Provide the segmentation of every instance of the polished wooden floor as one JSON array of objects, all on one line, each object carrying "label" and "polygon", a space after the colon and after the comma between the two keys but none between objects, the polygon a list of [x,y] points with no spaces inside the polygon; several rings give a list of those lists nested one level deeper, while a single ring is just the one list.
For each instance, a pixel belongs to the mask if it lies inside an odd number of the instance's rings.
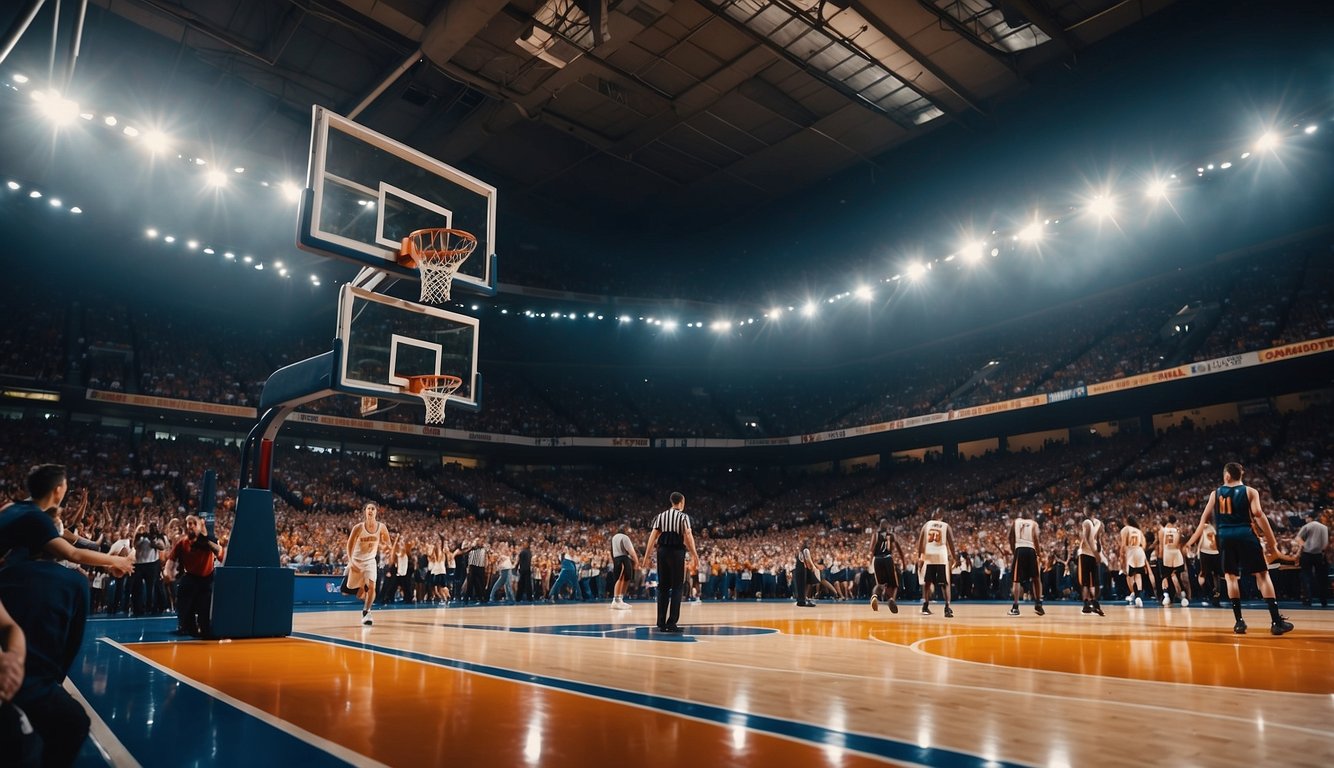
[{"label": "polished wooden floor", "polygon": [[832,603],[805,610],[788,603],[693,603],[683,607],[683,636],[653,632],[654,607],[645,603],[623,612],[599,605],[377,610],[373,628],[361,627],[359,611],[299,612],[292,638],[235,642],[173,641],[170,620],[91,622],[83,660],[71,681],[101,720],[100,755],[84,762],[120,765],[294,765],[683,766],[855,766],[869,764],[1101,766],[1158,764],[1228,766],[1334,765],[1334,611],[1284,609],[1297,628],[1285,637],[1271,637],[1264,609],[1248,605],[1249,635],[1234,635],[1228,609],[1108,606],[1106,618],[1080,615],[1079,605],[1049,605],[1047,616],[1006,616],[1007,604],[959,603],[954,619],[919,615],[917,604],[873,613],[865,603]]}]

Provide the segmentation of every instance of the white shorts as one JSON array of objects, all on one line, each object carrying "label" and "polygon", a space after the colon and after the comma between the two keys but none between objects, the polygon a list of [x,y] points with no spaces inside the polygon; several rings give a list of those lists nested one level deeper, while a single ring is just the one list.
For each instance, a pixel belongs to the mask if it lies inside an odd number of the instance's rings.
[{"label": "white shorts", "polygon": [[365,586],[374,587],[376,582],[376,565],[375,560],[359,561],[354,560],[349,562],[347,570],[347,585],[349,589],[359,589]]},{"label": "white shorts", "polygon": [[1162,565],[1167,568],[1174,568],[1183,567],[1185,564],[1182,552],[1178,549],[1175,550],[1165,549],[1163,555]]},{"label": "white shorts", "polygon": [[1147,563],[1144,549],[1141,547],[1128,547],[1126,552],[1127,568],[1141,568],[1146,567]]}]

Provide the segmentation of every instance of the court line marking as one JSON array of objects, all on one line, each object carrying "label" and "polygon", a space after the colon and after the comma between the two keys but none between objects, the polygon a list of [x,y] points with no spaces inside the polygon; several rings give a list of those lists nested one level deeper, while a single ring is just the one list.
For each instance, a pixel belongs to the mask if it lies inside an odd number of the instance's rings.
[{"label": "court line marking", "polygon": [[[899,677],[878,677],[877,680],[930,688],[948,688],[989,693],[1001,693],[1028,698],[1045,698],[1067,703],[1072,701],[1087,702],[1088,698],[960,683],[951,683],[919,680]],[[692,665],[700,664],[745,669],[770,673],[791,674],[793,670],[730,662],[723,662],[627,651],[624,655],[645,658],[686,662]],[[1099,699],[1099,703],[1108,704],[1124,707],[1182,714],[1182,710],[1170,707],[1115,700]],[[1303,733],[1327,738],[1331,735],[1328,729],[1321,730],[1266,720],[1264,727],[1289,729]],[[800,674],[841,678],[866,682],[867,676],[858,674],[803,669]],[[1255,720],[1247,717],[1206,712],[1192,712],[1191,716],[1205,716],[1255,725]],[[947,661],[952,660],[923,652],[927,656],[935,660]],[[907,647],[900,644],[878,641],[901,648]],[[1259,693],[1270,693],[1266,691],[1255,691]]]},{"label": "court line marking", "polygon": [[141,768],[141,765],[113,732],[105,721],[95,710],[70,679],[66,678],[63,684],[64,689],[82,706],[90,718],[90,737],[104,761],[113,768]]},{"label": "court line marking", "polygon": [[103,637],[99,641],[108,644],[123,653],[177,680],[272,727],[281,732],[327,753],[352,765],[385,768],[390,767],[369,757],[310,732],[296,725],[150,659],[138,653],[119,642]]},{"label": "court line marking", "polygon": [[[294,631],[292,637],[318,643],[370,652],[394,658],[430,664],[459,671],[615,703],[725,728],[742,727],[749,731],[798,743],[819,749],[834,748],[877,760],[924,767],[972,765],[971,759],[988,768],[1019,767],[1027,764],[1011,761],[1000,761],[962,750],[940,747],[925,747],[881,735],[847,730],[837,730],[777,716],[733,710],[721,706],[602,684],[559,678],[527,671],[434,655],[425,652],[374,645],[365,642]],[[925,762],[902,755],[876,753],[848,745],[847,737],[886,744],[903,752],[929,753]],[[795,731],[819,732],[828,735],[826,742],[762,727],[757,721],[767,721],[786,726]],[[632,699],[648,699],[662,702],[669,706],[652,706]],[[709,710],[719,713],[715,719],[694,713]],[[929,760],[929,755],[939,755],[943,760]],[[621,696],[605,695],[611,691]]]},{"label": "court line marking", "polygon": [[[1332,694],[1282,691],[1231,686],[1219,686],[1188,682],[1177,682],[1087,674],[1037,668],[1019,667],[963,659],[930,652],[919,648],[919,644],[930,641],[961,637],[975,637],[992,638],[992,635],[971,633],[967,634],[942,635],[922,638],[907,646],[872,636],[871,640],[888,645],[908,649],[923,656],[939,661],[976,665],[992,669],[1007,669],[1078,678],[1082,680],[1114,680],[1137,684],[1144,684],[1161,686],[1198,688],[1210,691],[1228,691],[1234,693],[1267,694],[1288,696],[1324,698]],[[1263,645],[1256,647],[1273,648],[1278,646]]]}]

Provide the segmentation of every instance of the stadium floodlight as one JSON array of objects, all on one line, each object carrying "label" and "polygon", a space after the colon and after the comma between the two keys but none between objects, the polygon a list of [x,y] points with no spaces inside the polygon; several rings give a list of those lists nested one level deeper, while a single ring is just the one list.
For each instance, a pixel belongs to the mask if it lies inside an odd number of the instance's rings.
[{"label": "stadium floodlight", "polygon": [[254,264],[254,268],[258,271],[262,271],[264,268],[264,264],[262,262]]},{"label": "stadium floodlight", "polygon": [[1017,236],[1019,240],[1031,243],[1035,243],[1041,240],[1044,234],[1043,223],[1035,221],[1021,229]]},{"label": "stadium floodlight", "polygon": [[1248,151],[1241,154],[1241,159],[1247,159],[1251,156],[1251,152]]},{"label": "stadium floodlight", "polygon": [[215,254],[215,250],[211,247],[207,247],[203,249],[203,253],[210,255],[211,255]]},{"label": "stadium floodlight", "polygon": [[237,174],[244,174],[246,168],[239,166],[233,168],[233,172]]},{"label": "stadium floodlight", "polygon": [[926,274],[927,266],[918,260],[909,264],[905,270],[905,274],[910,278],[916,280],[921,278]]},{"label": "stadium floodlight", "polygon": [[1255,149],[1258,151],[1271,151],[1277,148],[1280,140],[1278,135],[1272,131],[1266,131],[1256,140]]},{"label": "stadium floodlight", "polygon": [[1115,213],[1115,201],[1107,195],[1103,194],[1099,194],[1092,199],[1087,207],[1088,212],[1101,219],[1112,217]]},{"label": "stadium floodlight", "polygon": [[[169,152],[171,148],[171,140],[166,134],[159,130],[150,130],[144,136],[144,142],[143,146],[150,152],[156,154]],[[126,127],[125,134],[133,136],[138,134],[138,132],[131,133],[131,127]]]},{"label": "stadium floodlight", "polygon": [[291,181],[284,181],[280,183],[280,188],[286,200],[290,202],[299,202],[301,195],[301,188]]},{"label": "stadium floodlight", "polygon": [[[58,126],[67,125],[80,115],[79,105],[73,101],[62,97],[54,91],[39,100],[40,109],[44,115]],[[35,96],[41,92],[33,92]]]},{"label": "stadium floodlight", "polygon": [[62,201],[58,198],[52,198],[47,202],[53,207],[57,207],[57,208],[62,206]]},{"label": "stadium floodlight", "polygon": [[868,301],[873,297],[873,293],[870,287],[860,283],[854,290],[854,295],[859,299],[863,301]]},{"label": "stadium floodlight", "polygon": [[38,199],[43,196],[41,192],[37,190],[33,190],[29,192],[29,197],[33,199]]},{"label": "stadium floodlight", "polygon": [[675,320],[668,320],[663,323],[663,327],[665,331],[671,332],[675,332],[678,327],[678,322]]},{"label": "stadium floodlight", "polygon": [[196,250],[199,244],[197,240],[189,240],[186,244],[187,248],[191,250]]},{"label": "stadium floodlight", "polygon": [[772,318],[776,318],[780,316],[784,311],[783,307],[779,306],[775,306],[769,310],[768,315]]},{"label": "stadium floodlight", "polygon": [[244,263],[250,264],[254,261],[253,257],[250,255],[245,255],[242,259]]},{"label": "stadium floodlight", "polygon": [[1220,164],[1219,168],[1225,170],[1230,169],[1233,165],[1229,160],[1228,162],[1224,162]]},{"label": "stadium floodlight", "polygon": [[124,135],[130,138],[137,138],[140,134],[139,130],[136,127],[127,125],[123,129],[122,131]]},{"label": "stadium floodlight", "polygon": [[11,190],[18,191],[22,186],[17,182],[12,180],[7,182],[7,187]]},{"label": "stadium floodlight", "polygon": [[170,244],[175,242],[176,238],[171,235],[166,235],[163,239],[166,243]]},{"label": "stadium floodlight", "polygon": [[813,301],[808,301],[802,308],[802,314],[806,317],[812,317],[816,314],[817,308],[817,304]]},{"label": "stadium floodlight", "polygon": [[227,175],[217,170],[212,170],[207,173],[205,178],[208,185],[212,187],[219,188],[226,186],[228,182]]},{"label": "stadium floodlight", "polygon": [[16,83],[21,84],[25,84],[30,81],[27,76],[20,73],[16,73],[12,76],[12,80]]},{"label": "stadium floodlight", "polygon": [[157,229],[153,228],[148,228],[145,233],[148,238],[153,239],[157,238],[159,233]]},{"label": "stadium floodlight", "polygon": [[975,264],[983,259],[985,242],[970,242],[964,246],[961,250],[965,262],[971,264]]},{"label": "stadium floodlight", "polygon": [[710,329],[715,332],[722,333],[727,331],[730,327],[730,323],[725,320],[715,320],[710,325]]},{"label": "stadium floodlight", "polygon": [[[224,253],[224,257],[229,260],[234,260],[236,257],[235,253],[229,251]],[[313,275],[312,278],[313,280]]]},{"label": "stadium floodlight", "polygon": [[1306,135],[1310,135],[1315,134],[1318,130],[1318,125],[1314,124],[1310,124],[1305,127],[1303,131]]},{"label": "stadium floodlight", "polygon": [[630,323],[632,319],[630,316],[622,315],[618,318],[618,322],[623,323]]},{"label": "stadium floodlight", "polygon": [[74,206],[69,209],[71,214],[79,214],[84,213],[80,206]]},{"label": "stadium floodlight", "polygon": [[117,126],[118,122],[117,118],[113,115],[109,115],[104,118],[104,122],[108,127],[112,127]]},{"label": "stadium floodlight", "polygon": [[1164,180],[1160,179],[1156,179],[1149,184],[1146,189],[1146,196],[1151,199],[1161,199],[1166,197],[1169,187],[1168,183]]}]

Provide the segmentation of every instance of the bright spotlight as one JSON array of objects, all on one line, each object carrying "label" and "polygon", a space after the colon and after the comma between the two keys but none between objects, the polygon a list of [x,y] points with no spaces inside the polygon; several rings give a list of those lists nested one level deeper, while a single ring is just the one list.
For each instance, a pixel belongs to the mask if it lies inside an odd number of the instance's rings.
[{"label": "bright spotlight", "polygon": [[245,167],[238,166],[233,168],[233,172],[237,174],[243,174],[245,171]]},{"label": "bright spotlight", "polygon": [[678,327],[678,322],[674,320],[668,320],[663,323],[664,330],[669,331],[676,331]]},{"label": "bright spotlight", "polygon": [[48,203],[53,207],[57,207],[57,208],[62,206],[62,201],[58,198],[51,198]]},{"label": "bright spotlight", "polygon": [[619,323],[627,323],[631,322],[631,317],[623,315],[618,318]]},{"label": "bright spotlight", "polygon": [[20,73],[15,73],[12,78],[15,83],[22,84],[29,82],[29,78],[27,76]]},{"label": "bright spotlight", "polygon": [[236,257],[233,252],[228,251],[224,253],[224,257],[229,260],[234,260]]},{"label": "bright spotlight", "polygon": [[163,238],[164,242],[169,243],[175,243],[176,239],[173,235],[168,235]]},{"label": "bright spotlight", "polygon": [[117,125],[118,121],[116,117],[111,115],[104,118],[104,123],[109,127],[113,127]]},{"label": "bright spotlight", "polygon": [[961,251],[964,258],[965,262],[972,264],[979,262],[984,257],[984,243],[978,242],[973,242],[965,245]]},{"label": "bright spotlight", "polygon": [[871,288],[865,285],[858,285],[854,290],[854,295],[859,299],[865,301],[869,301],[873,295]]},{"label": "bright spotlight", "polygon": [[[171,141],[169,137],[161,131],[155,130],[151,130],[144,135],[144,145],[147,150],[155,154],[170,152],[171,147]],[[138,132],[131,133],[132,127],[126,127],[125,134],[132,136],[137,135]]]},{"label": "bright spotlight", "polygon": [[221,188],[227,185],[228,179],[225,174],[218,170],[208,171],[205,177],[209,186]]},{"label": "bright spotlight", "polygon": [[34,199],[38,199],[43,196],[41,192],[37,190],[33,190],[29,192],[29,197]]},{"label": "bright spotlight", "polygon": [[215,250],[211,247],[207,247],[202,250],[206,254],[211,255],[215,254]]},{"label": "bright spotlight", "polygon": [[67,125],[80,115],[79,104],[71,100],[66,99],[53,92],[39,101],[41,111],[57,125]]},{"label": "bright spotlight", "polygon": [[817,306],[814,301],[808,301],[802,308],[802,314],[806,317],[812,317],[816,314]]},{"label": "bright spotlight", "polygon": [[84,211],[78,206],[74,206],[69,209],[71,214],[80,214]]},{"label": "bright spotlight", "polygon": [[1146,189],[1146,196],[1151,199],[1161,199],[1167,197],[1168,187],[1168,183],[1164,180],[1158,179],[1151,182]]},{"label": "bright spotlight", "polygon": [[186,244],[187,248],[191,250],[197,249],[199,244],[197,240],[189,240]]},{"label": "bright spotlight", "polygon": [[155,228],[148,228],[145,233],[148,238],[153,239],[157,238],[159,233]]},{"label": "bright spotlight", "polygon": [[925,264],[919,261],[909,263],[905,270],[905,274],[910,278],[915,280],[921,278],[926,274],[927,268]]},{"label": "bright spotlight", "polygon": [[294,183],[289,181],[285,181],[280,184],[280,188],[286,200],[290,202],[298,202],[301,196],[301,188]]},{"label": "bright spotlight", "polygon": [[1044,233],[1042,222],[1033,222],[1019,231],[1018,237],[1021,241],[1033,243],[1041,240]]},{"label": "bright spotlight", "polygon": [[7,182],[7,187],[11,190],[18,190],[22,187],[19,183],[11,180]]},{"label": "bright spotlight", "polygon": [[724,332],[729,329],[730,325],[727,321],[723,320],[712,321],[709,328],[715,332]]},{"label": "bright spotlight", "polygon": [[242,260],[246,263],[249,264],[253,262],[254,261],[253,257],[249,255],[245,255]]},{"label": "bright spotlight", "polygon": [[1306,135],[1310,135],[1314,134],[1318,131],[1318,127],[1316,124],[1312,124],[1305,127],[1303,131]]},{"label": "bright spotlight", "polygon": [[254,265],[254,268],[258,271],[262,271],[264,268],[264,266],[262,262]]},{"label": "bright spotlight", "polygon": [[1267,131],[1257,139],[1255,147],[1256,151],[1270,151],[1276,148],[1279,143],[1279,136],[1272,131]]},{"label": "bright spotlight", "polygon": [[289,273],[287,269],[282,267],[279,271],[280,275],[284,277],[287,277]]},{"label": "bright spotlight", "polygon": [[1115,212],[1115,203],[1111,198],[1105,195],[1098,195],[1092,199],[1088,206],[1088,211],[1099,218],[1107,218],[1113,216]]},{"label": "bright spotlight", "polygon": [[124,135],[130,138],[137,138],[140,134],[139,130],[133,126],[125,126],[122,131]]},{"label": "bright spotlight", "polygon": [[782,307],[774,307],[769,310],[769,316],[772,318],[776,318],[781,315],[784,311]]}]

